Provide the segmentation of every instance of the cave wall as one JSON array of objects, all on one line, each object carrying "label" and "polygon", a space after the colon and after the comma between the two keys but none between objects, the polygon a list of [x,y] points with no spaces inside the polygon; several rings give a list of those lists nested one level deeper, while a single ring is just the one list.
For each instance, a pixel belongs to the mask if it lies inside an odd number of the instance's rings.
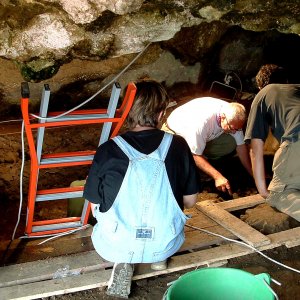
[{"label": "cave wall", "polygon": [[[188,0],[184,1],[172,0],[157,1],[125,0],[47,0],[41,1],[17,0],[11,1],[3,0],[0,5],[0,115],[7,119],[19,114],[20,82],[25,81],[30,82],[32,110],[38,107],[43,84],[48,83],[51,87],[53,107],[62,108],[84,100],[107,83],[131,62],[137,54],[150,45],[140,58],[118,79],[123,87],[130,81],[147,75],[165,84],[174,97],[182,93],[189,93],[190,90],[207,91],[214,80],[223,81],[227,72],[234,72],[232,84],[248,92],[256,92],[254,77],[260,66],[265,63],[277,63],[289,69],[293,83],[299,80],[299,62],[298,55],[300,48],[300,1],[262,1]],[[186,89],[182,88],[184,82]]]},{"label": "cave wall", "polygon": [[[195,95],[206,95],[214,81],[224,82],[225,75],[230,73],[231,85],[252,97],[257,91],[254,78],[260,66],[266,63],[276,63],[288,69],[291,82],[300,82],[300,36],[300,2],[293,0],[274,1],[256,0],[155,0],[149,1],[132,0],[1,0],[0,8],[0,121],[20,118],[20,86],[23,81],[29,81],[31,111],[37,112],[40,103],[42,88],[45,83],[49,84],[51,91],[50,110],[66,110],[85,100],[109,82],[131,63],[141,51],[146,50],[118,79],[124,90],[128,82],[142,77],[149,76],[163,83],[174,100]],[[0,236],[12,234],[5,229],[12,225],[10,220],[16,220],[20,197],[20,172],[22,164],[22,155],[20,123],[0,123],[0,208],[9,217],[3,219],[0,228]],[[51,139],[45,141],[45,150],[62,152],[67,151],[76,151],[75,146],[80,144],[86,149],[95,149],[99,132],[93,131],[57,131]],[[55,172],[41,175],[41,181],[45,188],[50,182],[56,186],[85,178],[87,170],[78,169],[69,173]],[[23,196],[26,200],[30,171],[30,160],[25,138],[25,160],[23,180]],[[110,93],[109,89],[101,94],[92,105],[96,106],[101,104],[102,98],[106,101]],[[24,224],[26,216],[25,199],[21,219]],[[274,145],[270,145],[271,152],[274,153]]]}]

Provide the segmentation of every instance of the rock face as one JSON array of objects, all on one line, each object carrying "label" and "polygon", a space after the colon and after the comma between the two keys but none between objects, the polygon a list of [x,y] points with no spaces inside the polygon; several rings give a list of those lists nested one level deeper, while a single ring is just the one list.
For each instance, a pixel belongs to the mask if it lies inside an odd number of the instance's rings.
[{"label": "rock face", "polygon": [[[0,0],[0,7],[0,149],[0,208],[9,216],[0,227],[0,236],[7,234],[7,228],[11,221],[16,219],[18,209],[22,155],[20,128],[19,123],[11,123],[6,127],[2,121],[20,119],[20,86],[22,81],[28,81],[30,89],[30,112],[38,112],[43,85],[47,83],[51,88],[50,111],[62,111],[72,108],[85,100],[116,78],[124,90],[128,82],[147,76],[157,80],[165,85],[174,100],[211,94],[213,83],[227,83],[236,90],[240,100],[249,108],[254,95],[257,91],[254,78],[261,65],[267,63],[275,63],[287,68],[290,74],[290,82],[300,82],[300,36],[300,2],[295,0],[270,1],[262,0],[154,0],[148,1],[133,0]],[[56,152],[77,151],[71,147],[82,145],[87,149],[95,149],[97,145],[92,138],[99,135],[96,131],[78,131],[70,129],[66,134],[58,130],[50,141],[44,143],[45,149],[51,152],[53,147],[59,147]],[[80,169],[65,174],[60,172],[45,174],[41,172],[42,184],[46,188],[50,181],[58,186],[67,179],[71,181],[85,178],[87,170]],[[287,227],[287,221],[283,218],[271,228],[257,220],[251,212],[247,212],[247,220],[260,229],[269,231]],[[28,148],[25,140],[25,163],[22,183],[24,187],[23,192],[26,199],[30,170],[30,162]],[[110,95],[110,86],[91,105],[97,106]],[[271,140],[268,147],[271,154],[276,150],[278,145]],[[136,59],[137,55],[143,53]]]},{"label": "rock face", "polygon": [[12,1],[2,0],[0,6],[0,87],[1,115],[11,115],[19,101],[19,83],[24,80],[37,83],[31,86],[33,103],[39,102],[41,86],[46,82],[51,84],[51,89],[54,95],[59,94],[70,85],[78,85],[83,89],[90,84],[90,93],[100,88],[101,84],[122,70],[138,52],[143,51],[146,45],[151,44],[140,59],[124,74],[123,83],[134,80],[142,74],[166,83],[167,88],[186,81],[193,84],[201,91],[206,91],[213,80],[223,80],[227,72],[235,72],[231,83],[241,90],[256,91],[253,79],[260,65],[267,62],[279,63],[291,69],[293,80],[300,79],[295,75],[299,67],[300,2],[294,0],[274,1],[257,0],[253,1],[239,0],[233,1],[217,0],[187,1],[169,0],[144,1],[138,0],[55,0],[38,1],[20,0]]}]

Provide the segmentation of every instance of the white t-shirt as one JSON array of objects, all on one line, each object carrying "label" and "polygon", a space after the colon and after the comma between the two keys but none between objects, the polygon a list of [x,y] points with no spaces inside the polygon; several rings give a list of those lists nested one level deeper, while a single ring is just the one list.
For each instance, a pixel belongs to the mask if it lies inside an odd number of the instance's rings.
[{"label": "white t-shirt", "polygon": [[[210,97],[200,97],[192,100],[176,108],[170,115],[167,120],[168,127],[186,140],[193,154],[202,155],[208,141],[210,141],[220,136],[224,131],[218,124],[217,119],[222,107],[229,104],[226,101]],[[242,131],[237,131],[234,133],[228,133],[233,136],[238,146],[244,144],[244,135]]]}]

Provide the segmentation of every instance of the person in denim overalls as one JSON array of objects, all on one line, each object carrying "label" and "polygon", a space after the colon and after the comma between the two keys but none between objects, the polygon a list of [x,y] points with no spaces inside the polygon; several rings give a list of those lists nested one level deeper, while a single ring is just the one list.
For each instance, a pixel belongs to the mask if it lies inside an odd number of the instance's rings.
[{"label": "person in denim overalls", "polygon": [[114,263],[112,274],[108,284],[107,295],[127,298],[130,292],[134,263],[151,263],[151,267],[155,270],[161,270],[167,267],[166,262],[168,258],[178,251],[184,241],[184,226],[187,218],[183,212],[184,207],[189,208],[196,204],[199,185],[196,167],[191,153],[187,144],[183,138],[162,131],[156,128],[168,104],[168,98],[165,90],[160,84],[152,80],[143,80],[136,83],[137,91],[134,103],[127,120],[129,131],[108,141],[98,148],[88,176],[84,191],[84,197],[92,203],[92,211],[97,221],[92,234],[92,241],[96,251],[103,258]]}]

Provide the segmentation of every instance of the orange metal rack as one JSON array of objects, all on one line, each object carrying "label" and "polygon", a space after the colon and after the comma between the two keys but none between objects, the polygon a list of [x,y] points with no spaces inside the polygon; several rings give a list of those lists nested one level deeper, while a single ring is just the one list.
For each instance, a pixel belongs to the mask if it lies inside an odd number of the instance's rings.
[{"label": "orange metal rack", "polygon": [[[103,123],[99,144],[100,144],[117,135],[127,116],[132,106],[136,92],[136,88],[133,83],[129,83],[123,100],[119,108],[117,106],[121,89],[119,84],[115,83],[113,87],[109,103],[107,109],[99,109],[77,110],[61,117],[62,112],[48,113],[48,105],[50,97],[50,90],[48,84],[44,85],[42,96],[39,116],[47,119],[39,119],[37,122],[31,118],[29,111],[29,101],[30,93],[27,81],[21,84],[21,107],[30,154],[31,164],[28,194],[27,214],[25,234],[29,236],[36,236],[51,235],[77,228],[87,224],[90,211],[90,205],[86,199],[82,211],[81,217],[70,217],[39,221],[34,221],[34,212],[36,202],[66,199],[82,197],[83,191],[83,187],[68,187],[52,189],[37,190],[40,169],[86,165],[91,164],[96,150],[94,151],[84,151],[60,153],[42,154],[42,148],[45,129],[48,127],[94,124]],[[34,139],[33,129],[37,129],[37,133]]]}]

